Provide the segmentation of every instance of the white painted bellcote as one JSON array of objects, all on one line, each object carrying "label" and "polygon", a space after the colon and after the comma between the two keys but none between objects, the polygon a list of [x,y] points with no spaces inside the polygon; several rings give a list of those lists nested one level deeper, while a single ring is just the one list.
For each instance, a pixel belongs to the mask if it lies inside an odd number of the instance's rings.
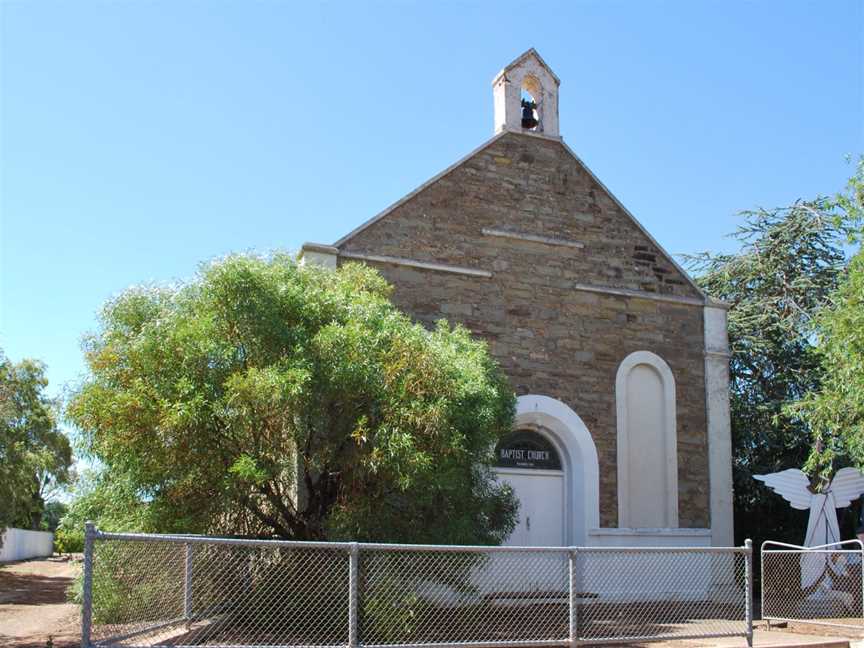
[{"label": "white painted bellcote", "polygon": [[560,137],[558,118],[558,92],[560,80],[532,47],[499,72],[493,81],[495,134],[506,130],[517,132],[531,132],[552,137]]}]

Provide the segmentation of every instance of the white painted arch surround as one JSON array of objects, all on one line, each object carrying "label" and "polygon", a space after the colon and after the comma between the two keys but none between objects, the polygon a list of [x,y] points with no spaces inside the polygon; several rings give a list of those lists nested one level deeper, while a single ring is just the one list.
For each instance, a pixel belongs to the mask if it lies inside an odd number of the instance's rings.
[{"label": "white painted arch surround", "polygon": [[665,439],[665,502],[660,502],[666,522],[664,528],[678,528],[677,428],[676,405],[675,399],[676,389],[674,376],[669,366],[660,356],[648,351],[636,351],[627,356],[621,363],[616,374],[617,461],[618,505],[618,515],[619,527],[627,528],[632,527],[631,520],[629,453],[629,418],[631,414],[628,408],[628,377],[632,370],[641,365],[651,367],[660,377],[663,395],[663,432]]},{"label": "white painted arch surround", "polygon": [[590,433],[582,420],[572,409],[562,402],[549,396],[537,395],[524,395],[517,398],[515,429],[523,427],[540,428],[555,446],[561,457],[565,480],[565,530],[566,542],[571,545],[586,545],[590,530],[599,527],[599,465],[596,447]]}]

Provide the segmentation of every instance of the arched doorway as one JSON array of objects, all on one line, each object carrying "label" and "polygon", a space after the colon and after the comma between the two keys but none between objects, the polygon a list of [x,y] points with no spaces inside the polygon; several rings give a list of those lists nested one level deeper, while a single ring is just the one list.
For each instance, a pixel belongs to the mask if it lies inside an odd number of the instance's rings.
[{"label": "arched doorway", "polygon": [[511,486],[520,503],[516,527],[505,543],[510,546],[561,546],[566,544],[566,502],[564,473],[559,451],[546,430],[523,428],[515,431],[500,441],[495,450],[496,471],[500,479]]},{"label": "arched doorway", "polygon": [[[558,467],[537,464],[538,455],[534,455],[535,466],[499,465],[496,469],[501,478],[510,482],[521,502],[519,524],[505,544],[517,546],[527,544],[545,546],[587,545],[589,530],[599,527],[599,463],[595,444],[585,424],[571,408],[559,400],[544,395],[524,395],[517,398],[516,424],[515,433],[526,432],[536,436],[526,438],[539,444],[534,451],[544,451],[550,447],[557,453]],[[556,523],[549,522],[549,516],[555,516]],[[496,449],[502,448],[510,435]]]}]

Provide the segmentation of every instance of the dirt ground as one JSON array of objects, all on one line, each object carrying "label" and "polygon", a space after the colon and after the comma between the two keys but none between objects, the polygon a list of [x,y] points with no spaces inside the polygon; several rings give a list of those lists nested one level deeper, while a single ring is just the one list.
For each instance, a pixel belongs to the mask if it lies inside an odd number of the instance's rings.
[{"label": "dirt ground", "polygon": [[0,564],[0,645],[11,648],[45,648],[50,636],[55,648],[71,648],[79,646],[80,638],[79,607],[66,601],[66,590],[80,571],[81,562],[60,558],[51,558]]}]

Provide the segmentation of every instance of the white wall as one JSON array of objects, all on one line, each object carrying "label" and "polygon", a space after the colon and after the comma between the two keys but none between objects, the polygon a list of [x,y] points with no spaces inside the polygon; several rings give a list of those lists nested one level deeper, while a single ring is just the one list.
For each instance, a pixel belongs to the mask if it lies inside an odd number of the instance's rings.
[{"label": "white wall", "polygon": [[709,450],[710,498],[711,524],[714,546],[727,546],[733,543],[733,493],[731,427],[729,392],[729,348],[727,328],[727,306],[713,301],[704,307],[706,397]]},{"label": "white wall", "polygon": [[3,533],[3,543],[0,549],[0,562],[20,560],[36,557],[52,556],[53,552],[53,544],[54,534],[50,532],[33,531],[14,528],[7,528]]},{"label": "white wall", "polygon": [[[736,564],[744,564],[731,553],[715,553],[701,552],[697,549],[691,552],[671,551],[618,552],[584,549],[579,554],[579,581],[581,590],[598,595],[598,602],[619,600],[630,601],[655,601],[683,600],[687,601],[730,600],[743,602],[743,583],[735,579],[741,573]],[[729,593],[735,590],[741,590],[737,596]]]},{"label": "white wall", "polygon": [[711,529],[687,528],[596,528],[589,530],[588,547],[663,547],[678,548],[685,547],[711,547],[712,534]]}]

